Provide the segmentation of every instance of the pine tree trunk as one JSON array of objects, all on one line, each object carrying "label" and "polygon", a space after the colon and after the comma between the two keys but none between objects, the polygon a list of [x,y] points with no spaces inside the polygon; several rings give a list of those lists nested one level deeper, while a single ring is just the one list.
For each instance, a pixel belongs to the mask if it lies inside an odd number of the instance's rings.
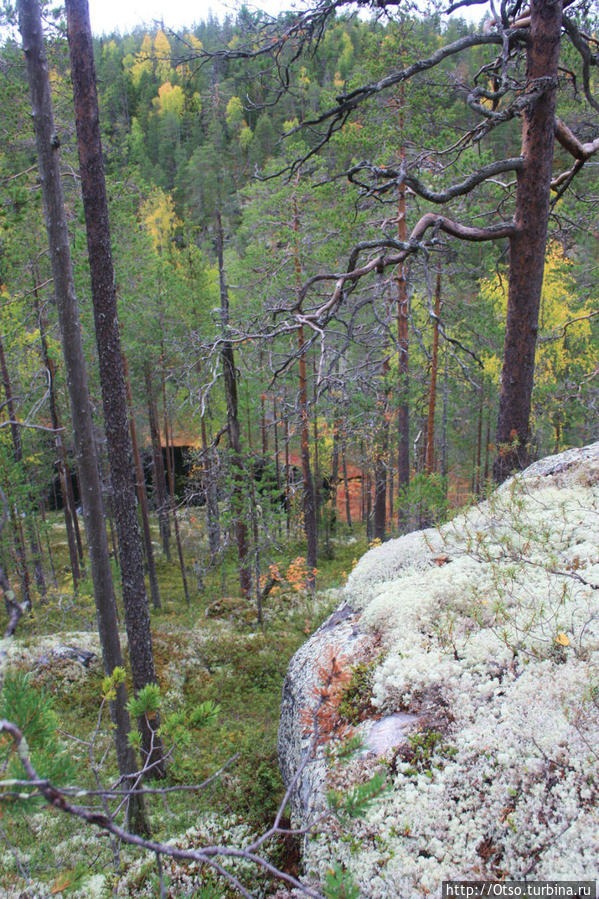
[{"label": "pine tree trunk", "polygon": [[[36,584],[39,594],[43,597],[46,593],[46,587],[41,558],[41,550],[35,532],[33,518],[34,503],[32,492],[28,486],[28,475],[27,468],[24,463],[21,436],[17,422],[11,379],[9,373],[2,340],[0,337],[0,367],[6,400],[6,406],[9,417],[14,459],[22,471],[28,494],[28,507],[26,515],[26,527],[34,568]],[[23,570],[28,583],[29,579],[24,543],[23,542],[22,552]],[[31,605],[31,598],[29,593],[29,605]]]},{"label": "pine tree trunk", "polygon": [[244,518],[243,464],[241,446],[241,437],[238,407],[237,374],[232,343],[227,338],[229,326],[229,304],[224,267],[223,247],[224,239],[220,211],[216,210],[217,242],[221,307],[221,326],[224,340],[221,352],[227,411],[227,425],[233,481],[231,501],[238,555],[240,587],[243,596],[249,599],[251,588],[251,572],[249,562],[249,548],[248,531]]},{"label": "pine tree trunk", "polygon": [[[409,377],[409,332],[407,278],[406,264],[402,262],[397,271],[397,289],[398,293],[397,316],[398,362],[398,475],[397,487],[398,495],[409,487],[410,477]],[[398,239],[403,242],[407,240],[406,195],[405,186],[402,182],[398,190]],[[400,85],[400,117],[399,121],[400,143],[400,159],[403,164],[405,157],[403,134],[404,89]],[[409,520],[400,501],[398,505],[398,528],[401,535],[406,529]]]},{"label": "pine tree trunk", "polygon": [[207,527],[210,556],[212,561],[219,554],[221,546],[220,524],[218,503],[216,451],[208,445],[205,420],[202,414],[201,423],[201,429],[203,460],[202,470],[206,507]]},{"label": "pine tree trunk", "polygon": [[352,528],[351,503],[349,488],[349,483],[347,467],[346,442],[346,438],[345,431],[343,431],[341,442],[342,466],[345,495],[346,521],[350,531]]},{"label": "pine tree trunk", "polygon": [[508,302],[497,433],[498,454],[494,462],[493,473],[496,482],[502,482],[513,470],[525,467],[529,460],[530,440],[530,415],[539,310],[545,259],[554,145],[555,111],[562,18],[562,0],[550,3],[545,0],[532,0],[530,7],[531,24],[527,47],[527,81],[529,90],[538,85],[538,79],[546,83],[545,90],[532,98],[522,115],[522,166],[517,175],[515,222],[518,230],[510,239],[510,260]]},{"label": "pine tree trunk", "polygon": [[[169,504],[173,519],[176,547],[185,600],[188,607],[190,606],[190,598],[184,557],[176,506],[174,446],[172,428],[169,424],[164,366],[162,363],[161,367],[163,403],[164,429],[165,453],[169,491]],[[161,353],[161,360],[164,361],[164,353]]]},{"label": "pine tree trunk", "polygon": [[129,413],[130,432],[136,476],[136,491],[140,510],[147,568],[153,605],[154,609],[161,609],[161,603],[158,585],[150,527],[148,504],[143,468],[138,446],[135,422],[131,388],[126,358],[123,354],[123,364]]},{"label": "pine tree trunk", "polygon": [[[303,497],[304,529],[307,547],[306,556],[307,566],[311,573],[317,566],[317,537],[316,504],[314,486],[311,469],[310,450],[306,357],[304,329],[301,323],[298,327],[298,356],[299,378],[298,394],[300,414],[300,437],[303,484]],[[294,196],[294,215],[293,226],[295,235],[294,258],[297,291],[301,286],[302,275],[299,248],[299,218],[297,200]],[[308,580],[308,586],[313,588],[315,584],[314,574],[310,573]]]},{"label": "pine tree trunk", "polygon": [[[119,552],[123,600],[134,689],[138,693],[145,685],[156,683],[148,605],[144,574],[142,542],[137,514],[132,465],[132,452],[117,312],[115,285],[100,129],[92,40],[87,0],[66,0],[66,14],[82,189],[103,409]],[[152,776],[165,776],[165,767],[161,739],[153,730],[159,727],[158,716],[151,724],[145,717],[139,721],[145,764],[151,767]]]},{"label": "pine tree trunk", "polygon": [[35,304],[40,334],[40,340],[42,360],[48,375],[49,406],[52,426],[54,430],[54,438],[57,455],[57,464],[63,503],[63,509],[74,589],[76,592],[78,583],[81,578],[80,559],[74,524],[76,520],[76,511],[72,497],[72,488],[69,492],[70,471],[68,465],[57,408],[54,378],[54,366],[49,354],[46,333],[47,329],[35,286],[37,279],[34,270],[34,288]]},{"label": "pine tree trunk", "polygon": [[[109,676],[116,666],[123,666],[105,525],[105,518],[95,449],[86,370],[71,264],[70,249],[63,198],[46,58],[44,53],[40,10],[37,0],[19,0],[18,11],[32,101],[33,117],[53,278],[71,406],[74,436],[99,630],[105,672]],[[138,768],[128,742],[130,727],[125,684],[120,684],[110,705],[114,726],[119,773],[126,778]],[[128,800],[128,824],[139,833],[148,831],[142,797],[136,796]]]},{"label": "pine tree trunk", "polygon": [[441,276],[440,271],[437,276],[435,298],[433,330],[433,341],[431,359],[431,372],[430,379],[426,445],[425,460],[425,471],[427,475],[433,474],[435,466],[435,420],[437,385],[438,362],[439,326],[441,303]]},{"label": "pine tree trunk", "polygon": [[167,491],[166,478],[158,422],[158,415],[153,387],[150,365],[147,361],[144,365],[144,379],[146,387],[148,407],[148,414],[153,460],[153,476],[160,533],[164,553],[168,562],[171,562],[170,541],[170,530],[169,507],[170,503]]}]

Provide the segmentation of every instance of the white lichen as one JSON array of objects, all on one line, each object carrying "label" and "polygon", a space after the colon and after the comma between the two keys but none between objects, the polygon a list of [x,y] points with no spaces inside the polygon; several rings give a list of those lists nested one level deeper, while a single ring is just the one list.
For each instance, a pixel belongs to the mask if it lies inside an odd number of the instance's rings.
[{"label": "white lichen", "polygon": [[329,832],[311,840],[306,852],[309,869],[321,878],[335,861],[349,869],[363,894],[373,898],[439,895],[442,879],[595,879],[599,868],[599,444],[584,451],[538,465],[441,529],[412,534],[371,549],[360,561],[347,582],[346,597],[361,612],[360,627],[375,634],[386,650],[374,674],[373,704],[385,714],[417,711],[431,695],[444,710],[444,741],[416,768],[398,752],[391,762],[391,789],[342,842]]}]

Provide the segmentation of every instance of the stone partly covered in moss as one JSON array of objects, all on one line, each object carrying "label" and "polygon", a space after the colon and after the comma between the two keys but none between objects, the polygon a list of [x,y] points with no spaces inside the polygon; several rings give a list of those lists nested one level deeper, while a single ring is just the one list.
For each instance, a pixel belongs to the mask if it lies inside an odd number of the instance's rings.
[{"label": "stone partly covered in moss", "polygon": [[[335,864],[348,871],[362,894],[374,898],[438,895],[444,879],[595,879],[599,869],[599,443],[540,461],[501,487],[491,498],[439,528],[414,533],[371,549],[359,562],[347,581],[344,606],[302,647],[291,662],[284,688],[279,745],[284,778],[290,782],[308,745],[306,710],[320,701],[318,691],[330,646],[350,669],[374,662],[365,705],[378,713],[358,725],[368,745],[384,721],[398,715],[415,716],[380,748],[388,769],[388,789],[363,818],[350,823],[342,840],[334,824],[305,842],[305,869],[321,882]],[[331,738],[301,775],[292,799],[296,819],[304,823],[325,807],[327,790],[348,791],[373,770],[370,751],[344,767],[337,761]]]}]

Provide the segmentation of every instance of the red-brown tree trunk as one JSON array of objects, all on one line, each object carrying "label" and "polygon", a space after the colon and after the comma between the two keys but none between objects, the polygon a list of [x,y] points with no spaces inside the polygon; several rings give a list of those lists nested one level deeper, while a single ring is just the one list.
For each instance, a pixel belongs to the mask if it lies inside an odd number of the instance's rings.
[{"label": "red-brown tree trunk", "polygon": [[508,302],[497,434],[498,455],[493,466],[494,479],[501,483],[513,470],[523,468],[528,462],[530,445],[530,416],[539,310],[545,258],[554,144],[554,126],[562,14],[562,1],[532,0],[530,7],[531,21],[527,52],[527,91],[531,92],[531,99],[522,116],[522,167],[518,173],[515,221],[518,231],[510,239],[510,264]]}]

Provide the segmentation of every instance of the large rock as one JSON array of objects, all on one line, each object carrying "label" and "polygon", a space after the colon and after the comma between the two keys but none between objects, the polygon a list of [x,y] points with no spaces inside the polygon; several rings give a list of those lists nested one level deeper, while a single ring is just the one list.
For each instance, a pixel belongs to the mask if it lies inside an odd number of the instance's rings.
[{"label": "large rock", "polygon": [[[279,740],[281,767],[287,785],[295,781],[291,805],[297,823],[308,824],[326,808],[325,796],[331,785],[345,793],[384,762],[388,768],[388,791],[342,840],[334,822],[304,844],[304,860],[308,874],[320,881],[335,862],[346,868],[367,898],[439,895],[443,879],[591,879],[599,875],[599,784],[597,747],[599,743],[599,447],[598,443],[537,462],[482,503],[440,528],[413,533],[369,550],[351,573],[345,589],[345,602],[292,658],[284,685]],[[321,744],[304,765],[310,747],[309,712],[319,703],[318,691],[333,654],[350,673],[358,662],[371,663],[372,682],[368,716],[359,726],[368,751],[342,769]],[[323,735],[331,740],[337,731],[333,726]]]}]

